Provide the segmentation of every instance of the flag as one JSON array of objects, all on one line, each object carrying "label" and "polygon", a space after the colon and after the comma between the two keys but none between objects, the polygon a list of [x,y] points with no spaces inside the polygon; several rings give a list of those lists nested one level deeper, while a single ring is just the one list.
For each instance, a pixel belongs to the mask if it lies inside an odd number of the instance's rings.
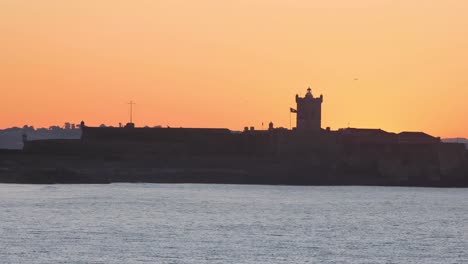
[{"label": "flag", "polygon": [[293,113],[297,113],[297,110],[293,108],[290,108],[290,112]]}]

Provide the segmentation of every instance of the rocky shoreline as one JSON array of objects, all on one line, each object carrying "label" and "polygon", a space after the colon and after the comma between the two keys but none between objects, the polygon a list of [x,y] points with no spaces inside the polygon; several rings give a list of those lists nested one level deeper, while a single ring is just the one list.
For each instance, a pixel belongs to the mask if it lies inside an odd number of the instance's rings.
[{"label": "rocky shoreline", "polygon": [[24,153],[20,151],[0,151],[0,183],[39,184],[104,184],[124,182],[137,183],[201,183],[224,184],[255,184],[278,185],[358,185],[391,186],[446,187],[468,187],[468,173],[464,171],[454,171],[444,172],[435,168],[429,169],[420,165],[406,166],[405,170],[396,170],[394,164],[384,161],[366,166],[351,165],[338,162],[323,162],[314,164],[313,159],[289,159],[270,157],[212,157],[144,158],[128,160],[112,157],[108,157],[50,156]]}]

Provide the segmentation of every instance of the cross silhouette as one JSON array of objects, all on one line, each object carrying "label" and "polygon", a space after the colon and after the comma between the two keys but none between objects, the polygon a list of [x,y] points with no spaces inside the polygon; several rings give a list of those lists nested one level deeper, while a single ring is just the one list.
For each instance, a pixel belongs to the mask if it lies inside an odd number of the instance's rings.
[{"label": "cross silhouette", "polygon": [[132,101],[131,100],[128,104],[130,105],[130,123],[134,123],[132,122],[133,118],[133,105],[137,104]]}]

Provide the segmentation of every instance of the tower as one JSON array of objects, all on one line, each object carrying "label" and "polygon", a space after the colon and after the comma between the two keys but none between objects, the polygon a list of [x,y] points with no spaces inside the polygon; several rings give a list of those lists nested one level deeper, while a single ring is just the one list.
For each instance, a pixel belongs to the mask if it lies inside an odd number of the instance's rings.
[{"label": "tower", "polygon": [[297,124],[296,126],[298,130],[321,130],[321,105],[323,101],[323,96],[316,98],[312,95],[311,88],[309,87],[306,94],[302,99],[299,95],[296,95],[297,111]]}]

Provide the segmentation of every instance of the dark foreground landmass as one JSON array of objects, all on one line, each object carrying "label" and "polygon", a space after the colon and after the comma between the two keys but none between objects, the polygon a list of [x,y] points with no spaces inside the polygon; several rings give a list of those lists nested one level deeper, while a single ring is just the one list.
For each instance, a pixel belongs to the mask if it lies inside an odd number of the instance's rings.
[{"label": "dark foreground landmass", "polygon": [[24,140],[24,150],[0,150],[0,183],[35,183],[42,184],[65,183],[102,183],[125,182],[174,183],[264,184],[301,185],[366,185],[399,186],[468,187],[468,153],[463,144],[443,142],[426,134],[405,132],[397,134],[374,129],[347,129],[336,131],[294,131],[282,129],[271,129],[267,131],[246,130],[240,134],[224,129],[146,128],[96,128],[83,126],[81,139],[39,140]]},{"label": "dark foreground landmass", "polygon": [[0,183],[51,184],[100,184],[124,182],[161,183],[204,183],[227,184],[307,185],[365,185],[398,186],[445,187],[468,187],[468,179],[466,171],[455,169],[443,171],[438,168],[410,162],[402,165],[393,160],[374,162],[352,161],[348,164],[334,161],[323,162],[313,157],[304,158],[254,157],[188,157],[152,158],[126,159],[110,156],[105,157],[81,156],[45,155],[8,150],[10,151],[0,151]]}]

